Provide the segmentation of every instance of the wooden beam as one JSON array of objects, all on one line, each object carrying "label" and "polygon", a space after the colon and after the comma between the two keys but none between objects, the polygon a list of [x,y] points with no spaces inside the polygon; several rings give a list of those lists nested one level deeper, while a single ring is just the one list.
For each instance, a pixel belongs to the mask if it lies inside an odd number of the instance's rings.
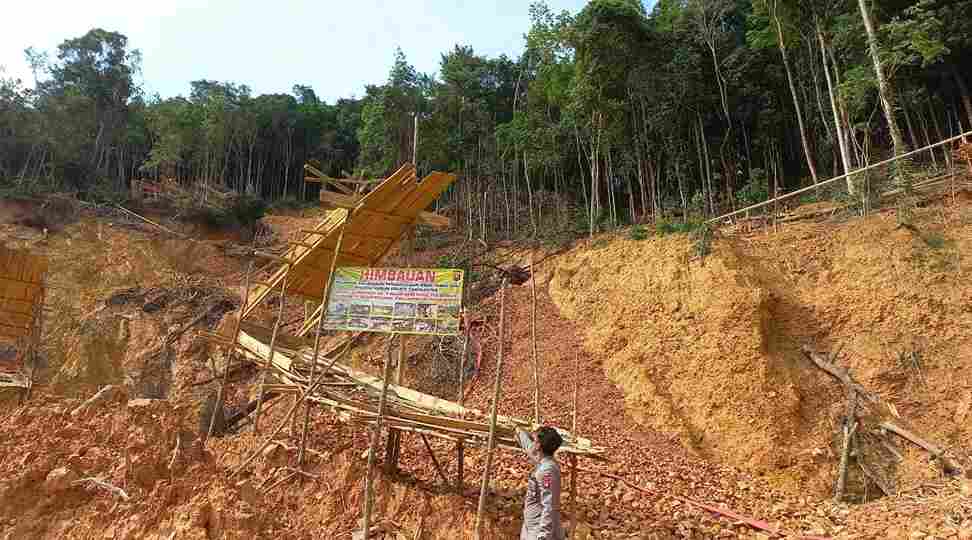
[{"label": "wooden beam", "polygon": [[378,416],[374,426],[369,448],[365,484],[365,506],[363,520],[363,540],[367,540],[370,535],[370,522],[373,502],[372,497],[372,490],[373,472],[375,459],[376,449],[380,436],[385,410],[387,393],[390,374],[390,360],[391,352],[389,348],[385,356],[383,375],[383,386],[378,408]]},{"label": "wooden beam", "polygon": [[436,470],[444,485],[444,486],[448,486],[449,484],[448,480],[444,473],[442,468],[425,434],[420,434],[420,436],[428,453],[432,460]]},{"label": "wooden beam", "polygon": [[482,481],[476,519],[475,534],[476,540],[482,540],[482,524],[487,494],[490,482],[493,453],[495,445],[498,401],[501,393],[502,370],[504,342],[505,297],[506,279],[504,277],[500,289],[500,310],[498,354],[489,432],[486,461]]}]

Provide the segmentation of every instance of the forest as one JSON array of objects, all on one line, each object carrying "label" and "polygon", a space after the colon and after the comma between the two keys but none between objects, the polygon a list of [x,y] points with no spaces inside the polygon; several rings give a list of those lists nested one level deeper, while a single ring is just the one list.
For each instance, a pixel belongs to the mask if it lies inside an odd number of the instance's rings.
[{"label": "forest", "polygon": [[[971,129],[972,0],[659,0],[649,12],[639,0],[592,0],[579,13],[555,12],[541,1],[528,6],[531,22],[520,57],[485,57],[462,43],[442,53],[438,74],[418,73],[401,49],[388,52],[395,59],[386,81],[368,85],[364,95],[325,103],[309,85],[295,83],[291,94],[255,95],[243,81],[192,80],[189,96],[148,96],[139,87],[141,56],[122,34],[98,28],[62,42],[55,51],[24,50],[36,84],[0,76],[0,188],[6,193],[76,192],[82,198],[117,197],[133,179],[171,178],[185,185],[206,182],[272,201],[316,201],[316,185],[304,183],[303,163],[310,162],[332,176],[381,177],[414,157],[419,171],[450,170],[462,178],[437,204],[440,210],[452,207],[470,235],[486,239],[540,236],[566,228],[597,230],[673,216],[701,218],[814,183]],[[952,157],[938,150],[915,156],[923,170],[942,166]],[[858,196],[863,179],[855,175],[842,184],[842,196]],[[892,175],[910,175],[905,166]]]}]

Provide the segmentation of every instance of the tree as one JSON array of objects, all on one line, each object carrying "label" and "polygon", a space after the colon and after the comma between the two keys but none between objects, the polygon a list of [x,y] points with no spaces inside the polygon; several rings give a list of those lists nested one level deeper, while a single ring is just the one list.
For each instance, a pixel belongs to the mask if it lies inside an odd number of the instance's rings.
[{"label": "tree", "polygon": [[877,81],[879,97],[892,140],[894,155],[899,156],[905,154],[907,149],[896,118],[897,113],[895,95],[886,74],[882,61],[877,35],[872,17],[865,0],[858,0],[861,16],[866,30],[868,49],[872,60]]}]

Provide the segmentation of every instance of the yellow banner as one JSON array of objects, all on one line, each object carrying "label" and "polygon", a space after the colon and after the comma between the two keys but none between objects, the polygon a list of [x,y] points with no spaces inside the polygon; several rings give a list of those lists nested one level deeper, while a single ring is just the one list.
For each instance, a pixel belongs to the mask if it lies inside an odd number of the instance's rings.
[{"label": "yellow banner", "polygon": [[464,272],[460,269],[381,268],[345,267],[336,269],[328,298],[324,329],[337,330],[430,335],[459,335],[459,312],[461,307]]}]

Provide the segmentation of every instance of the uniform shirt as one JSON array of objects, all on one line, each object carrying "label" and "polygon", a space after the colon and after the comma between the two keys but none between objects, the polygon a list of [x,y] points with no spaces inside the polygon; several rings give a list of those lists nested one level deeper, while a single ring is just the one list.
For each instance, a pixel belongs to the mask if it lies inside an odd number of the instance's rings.
[{"label": "uniform shirt", "polygon": [[518,430],[517,438],[521,447],[528,455],[535,466],[529,477],[524,506],[523,524],[521,529],[520,540],[562,540],[566,537],[561,525],[560,512],[561,474],[559,465],[552,457],[544,456],[540,450],[535,448],[529,434]]}]

